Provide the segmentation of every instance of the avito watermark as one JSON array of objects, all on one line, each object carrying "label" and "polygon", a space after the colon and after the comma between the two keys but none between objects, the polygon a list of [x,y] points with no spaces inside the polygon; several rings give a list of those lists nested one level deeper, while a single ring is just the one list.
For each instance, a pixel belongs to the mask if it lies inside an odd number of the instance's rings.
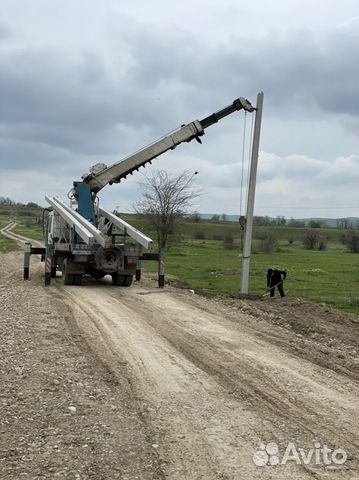
[{"label": "avito watermark", "polygon": [[288,443],[283,454],[281,454],[277,443],[274,442],[270,442],[266,444],[262,443],[254,454],[253,459],[254,464],[259,467],[269,466],[284,465],[288,462],[294,462],[297,464],[310,464],[327,466],[330,465],[341,465],[345,463],[347,459],[347,454],[345,450],[341,448],[335,449],[330,449],[327,445],[323,445],[319,442],[314,442],[314,447],[309,449],[298,447],[292,442]]}]

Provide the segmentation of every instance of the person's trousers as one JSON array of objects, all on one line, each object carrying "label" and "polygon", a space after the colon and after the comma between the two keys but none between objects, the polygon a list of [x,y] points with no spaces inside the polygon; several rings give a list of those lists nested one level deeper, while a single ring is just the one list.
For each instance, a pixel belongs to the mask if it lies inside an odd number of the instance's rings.
[{"label": "person's trousers", "polygon": [[284,297],[285,295],[283,284],[283,282],[278,283],[280,284],[276,284],[272,287],[271,285],[270,290],[270,297],[274,297],[275,292],[275,288],[277,287],[281,297]]}]

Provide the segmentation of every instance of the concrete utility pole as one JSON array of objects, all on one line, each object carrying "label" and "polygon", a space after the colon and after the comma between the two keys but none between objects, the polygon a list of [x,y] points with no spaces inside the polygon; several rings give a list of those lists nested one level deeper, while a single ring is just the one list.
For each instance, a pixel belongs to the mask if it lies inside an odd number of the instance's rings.
[{"label": "concrete utility pole", "polygon": [[254,205],[255,193],[257,170],[259,147],[261,123],[263,104],[263,99],[264,95],[261,91],[257,96],[257,100],[252,152],[247,203],[246,222],[244,242],[242,257],[242,266],[241,285],[240,294],[248,294],[250,261],[252,236]]}]

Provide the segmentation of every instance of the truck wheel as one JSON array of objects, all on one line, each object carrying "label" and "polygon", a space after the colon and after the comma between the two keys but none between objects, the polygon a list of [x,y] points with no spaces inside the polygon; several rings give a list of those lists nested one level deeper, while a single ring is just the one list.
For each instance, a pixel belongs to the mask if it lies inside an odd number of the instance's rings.
[{"label": "truck wheel", "polygon": [[131,286],[133,279],[133,275],[127,275],[123,276],[125,277],[123,284],[123,286],[127,287]]},{"label": "truck wheel", "polygon": [[74,285],[80,286],[82,283],[82,274],[74,274],[73,277],[74,277],[73,282]]},{"label": "truck wheel", "polygon": [[68,260],[67,258],[63,260],[62,272],[63,284],[66,285],[73,285],[74,281],[74,275],[72,274],[67,273],[68,267]]},{"label": "truck wheel", "polygon": [[112,276],[112,279],[113,285],[119,286],[123,286],[124,285],[125,277],[124,275],[119,275],[118,273],[114,273]]},{"label": "truck wheel", "polygon": [[50,274],[51,278],[56,278],[56,274],[57,268],[56,266],[52,266],[51,269],[51,270]]},{"label": "truck wheel", "polygon": [[72,274],[64,274],[63,272],[63,284],[66,285],[73,285],[74,281],[74,275]]}]

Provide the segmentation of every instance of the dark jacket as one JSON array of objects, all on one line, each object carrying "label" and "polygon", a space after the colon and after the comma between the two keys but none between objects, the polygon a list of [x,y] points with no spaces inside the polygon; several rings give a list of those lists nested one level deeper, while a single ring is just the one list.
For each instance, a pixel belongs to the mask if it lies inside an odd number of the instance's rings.
[{"label": "dark jacket", "polygon": [[[285,279],[286,279],[287,273],[288,272],[274,269],[268,269],[267,274],[267,287],[272,287],[279,284],[280,283]],[[282,277],[283,274],[283,279]]]}]

